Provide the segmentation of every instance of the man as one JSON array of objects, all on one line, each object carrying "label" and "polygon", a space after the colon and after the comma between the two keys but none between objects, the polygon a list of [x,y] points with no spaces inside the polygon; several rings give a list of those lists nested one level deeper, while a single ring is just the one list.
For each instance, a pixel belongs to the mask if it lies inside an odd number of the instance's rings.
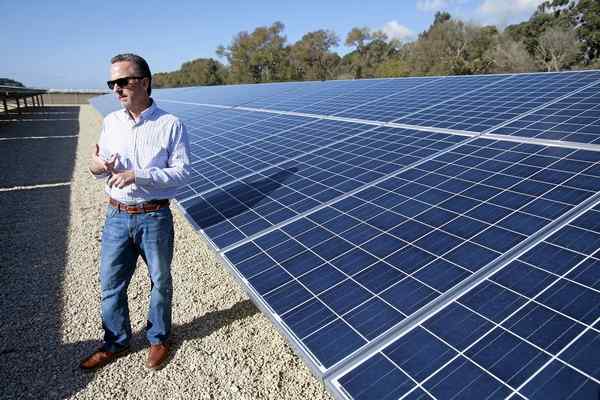
[{"label": "man", "polygon": [[159,368],[169,356],[168,340],[171,328],[172,285],[170,267],[173,251],[173,222],[169,204],[177,189],[189,176],[189,144],[185,128],[177,118],[158,108],[151,97],[151,73],[148,65],[142,57],[132,54],[122,54],[112,57],[108,85],[124,108],[108,115],[104,120],[99,142],[96,146],[90,164],[90,172],[98,178],[106,180],[105,191],[108,197],[108,205],[102,237],[100,271],[102,324],[104,331],[104,344],[79,365],[85,370],[92,370],[105,365],[127,351],[131,334],[127,294],[127,290],[139,256],[146,262],[151,280],[150,304],[145,335],[151,344],[146,365],[153,369]]}]

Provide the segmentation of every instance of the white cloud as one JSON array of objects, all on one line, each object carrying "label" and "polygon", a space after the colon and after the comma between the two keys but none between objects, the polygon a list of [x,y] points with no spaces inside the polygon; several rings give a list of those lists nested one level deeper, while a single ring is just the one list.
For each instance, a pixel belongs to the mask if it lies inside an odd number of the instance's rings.
[{"label": "white cloud", "polygon": [[445,9],[449,6],[450,0],[417,0],[416,5],[418,10],[427,12],[436,11],[443,9]]},{"label": "white cloud", "polygon": [[381,29],[386,35],[390,39],[397,39],[403,41],[407,40],[415,36],[414,32],[405,26],[400,24],[398,21],[394,20],[388,22],[384,24],[383,28]]},{"label": "white cloud", "polygon": [[457,6],[461,6],[470,1],[468,0],[416,0],[416,7],[419,11],[430,12],[442,11],[446,11]]},{"label": "white cloud", "polygon": [[518,19],[528,18],[544,0],[484,0],[477,9],[477,14],[490,23],[506,23],[513,22]]}]

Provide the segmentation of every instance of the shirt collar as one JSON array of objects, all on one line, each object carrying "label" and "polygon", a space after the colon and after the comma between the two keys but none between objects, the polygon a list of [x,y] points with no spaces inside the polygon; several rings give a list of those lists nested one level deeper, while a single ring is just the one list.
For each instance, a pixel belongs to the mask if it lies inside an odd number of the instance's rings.
[{"label": "shirt collar", "polygon": [[[150,117],[156,112],[157,108],[155,101],[151,98],[150,99],[150,104],[140,115],[140,117],[138,123],[142,122]],[[133,121],[133,119],[127,109],[123,108],[122,112],[123,112],[128,119]]]}]

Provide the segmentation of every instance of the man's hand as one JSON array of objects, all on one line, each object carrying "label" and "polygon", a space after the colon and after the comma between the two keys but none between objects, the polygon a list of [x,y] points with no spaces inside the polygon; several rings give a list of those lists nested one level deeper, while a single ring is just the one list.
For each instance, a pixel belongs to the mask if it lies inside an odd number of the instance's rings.
[{"label": "man's hand", "polygon": [[98,175],[105,173],[113,173],[115,164],[118,156],[117,154],[113,155],[108,161],[103,160],[99,155],[99,147],[96,143],[94,152],[92,155],[90,166],[90,170],[93,174]]},{"label": "man's hand", "polygon": [[112,188],[114,186],[121,189],[134,183],[135,181],[135,175],[134,171],[129,170],[117,173],[113,172],[112,175],[108,181],[108,186]]}]

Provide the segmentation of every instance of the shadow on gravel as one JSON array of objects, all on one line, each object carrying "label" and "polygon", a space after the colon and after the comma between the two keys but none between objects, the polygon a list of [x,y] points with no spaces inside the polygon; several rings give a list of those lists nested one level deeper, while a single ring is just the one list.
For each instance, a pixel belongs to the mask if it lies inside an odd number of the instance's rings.
[{"label": "shadow on gravel", "polygon": [[0,188],[67,182],[71,180],[74,160],[77,144],[77,137],[60,137],[78,135],[79,129],[79,106],[58,106],[56,107],[44,107],[37,110],[25,109],[19,117],[13,110],[10,114],[0,113],[0,124]]},{"label": "shadow on gravel", "polygon": [[[204,338],[221,329],[233,323],[247,318],[259,313],[258,308],[249,300],[244,300],[235,304],[228,309],[209,312],[187,324],[179,325],[174,324],[172,328],[172,334],[170,340],[171,354],[170,352],[169,361],[175,356],[178,350],[186,341]],[[149,346],[145,334],[145,330],[133,332],[130,351],[134,353],[142,351],[145,352]],[[94,346],[89,348],[94,351]],[[100,346],[100,340],[96,343]]]},{"label": "shadow on gravel", "polygon": [[[67,247],[71,194],[70,185],[26,190],[0,191],[0,399],[34,398],[63,399],[73,396],[85,388],[93,378],[93,374],[85,374],[78,369],[79,361],[100,345],[99,339],[62,344],[63,285],[67,260]],[[5,146],[10,141],[0,141],[0,187],[11,185],[20,186],[72,180],[77,138],[68,140],[58,139],[40,139],[32,145],[31,139],[22,140],[21,147]],[[251,316],[259,311],[247,300],[238,303],[229,309],[211,312],[187,324],[173,327],[173,355],[184,341],[204,337],[235,321]],[[39,122],[46,135],[53,133],[60,136],[63,129],[78,133],[79,107],[45,107],[47,122]],[[39,133],[20,121],[0,121],[0,137],[39,136]],[[132,344],[135,352],[147,348],[144,332],[136,332]],[[67,112],[71,121],[51,121],[54,111],[65,117]],[[43,151],[52,150],[52,157],[44,158]]]},{"label": "shadow on gravel", "polygon": [[[78,352],[72,345],[63,345],[61,331],[62,295],[66,258],[70,209],[70,185],[0,192],[0,352],[0,377],[2,398],[60,398],[76,392],[86,385],[90,378],[73,379],[72,356]],[[73,173],[77,138],[63,139],[46,139],[0,140],[0,187],[36,185],[71,181]],[[46,107],[34,113],[36,118],[45,117],[46,121],[36,121],[36,129],[27,121],[0,121],[0,138],[40,136],[39,127],[46,136],[79,133],[79,107]],[[52,121],[58,116],[68,116],[69,121]],[[24,112],[22,118],[34,118]]]}]

